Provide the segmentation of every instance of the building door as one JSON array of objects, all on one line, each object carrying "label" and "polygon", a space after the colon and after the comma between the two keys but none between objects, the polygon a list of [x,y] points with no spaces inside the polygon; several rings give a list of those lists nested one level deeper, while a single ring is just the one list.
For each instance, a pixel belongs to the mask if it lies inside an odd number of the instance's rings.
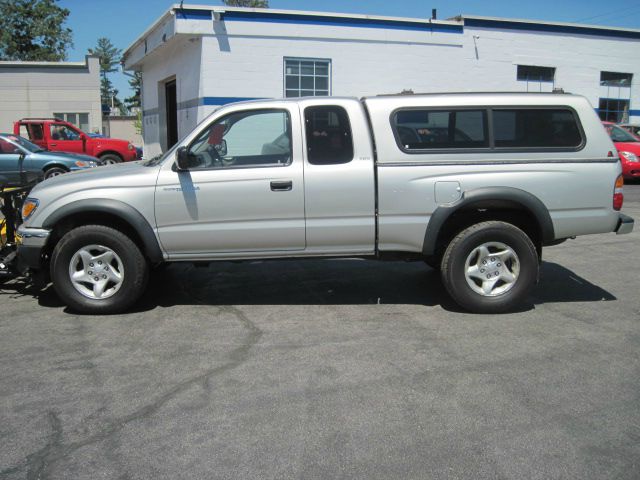
[{"label": "building door", "polygon": [[177,143],[178,139],[177,116],[177,104],[176,85],[176,81],[172,80],[165,84],[165,101],[166,117],[167,139],[167,150]]}]

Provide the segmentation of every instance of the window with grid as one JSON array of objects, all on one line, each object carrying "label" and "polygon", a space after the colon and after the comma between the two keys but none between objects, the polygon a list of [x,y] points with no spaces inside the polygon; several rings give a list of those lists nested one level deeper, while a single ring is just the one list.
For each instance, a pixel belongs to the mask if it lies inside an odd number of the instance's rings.
[{"label": "window with grid", "polygon": [[630,103],[629,100],[600,98],[598,112],[601,119],[606,121],[610,121],[616,123],[627,122],[629,118],[629,107]]},{"label": "window with grid", "polygon": [[53,116],[59,119],[64,120],[74,125],[84,132],[89,132],[89,113],[54,113]]},{"label": "window with grid", "polygon": [[328,96],[330,93],[331,61],[326,59],[312,59],[284,58],[284,83],[285,97],[318,96]]}]

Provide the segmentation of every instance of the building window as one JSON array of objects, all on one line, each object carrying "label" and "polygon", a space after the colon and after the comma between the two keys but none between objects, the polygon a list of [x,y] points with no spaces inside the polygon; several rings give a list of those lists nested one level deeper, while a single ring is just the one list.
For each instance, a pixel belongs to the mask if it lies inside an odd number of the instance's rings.
[{"label": "building window", "polygon": [[84,132],[89,132],[89,113],[54,113],[53,116],[58,119],[64,120],[74,125]]},{"label": "building window", "polygon": [[600,86],[610,86],[627,87],[631,86],[632,80],[633,75],[629,73],[625,73],[613,72],[602,71],[600,75]]},{"label": "building window", "polygon": [[553,67],[530,66],[524,65],[517,65],[517,80],[532,82],[553,82],[555,75],[555,68]]},{"label": "building window", "polygon": [[284,58],[284,85],[285,97],[318,96],[329,96],[331,89],[331,61],[324,59],[314,59]]},{"label": "building window", "polygon": [[319,106],[315,107],[309,107],[304,110],[307,150],[307,156],[310,164],[319,165],[327,165],[348,163],[353,159],[354,151],[348,114],[344,108],[337,106]]},{"label": "building window", "polygon": [[627,122],[629,119],[629,107],[630,103],[629,100],[617,99],[601,98],[599,102],[599,107],[598,112],[601,119],[605,121],[610,121],[616,123]]},{"label": "building window", "polygon": [[397,141],[404,151],[409,151],[429,149],[450,149],[485,148],[489,147],[486,116],[486,110],[424,110],[412,109],[399,111],[395,114],[393,125]]}]

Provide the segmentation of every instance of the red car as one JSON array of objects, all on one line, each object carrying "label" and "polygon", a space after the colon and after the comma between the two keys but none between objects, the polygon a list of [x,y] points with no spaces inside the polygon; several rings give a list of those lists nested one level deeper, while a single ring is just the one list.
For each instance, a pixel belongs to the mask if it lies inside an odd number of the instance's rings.
[{"label": "red car", "polygon": [[125,140],[106,138],[93,138],[86,134],[70,123],[56,118],[27,118],[14,122],[14,134],[22,136],[46,150],[86,154],[100,159],[106,164],[110,164],[136,160],[137,153],[133,144]]},{"label": "red car", "polygon": [[602,122],[608,132],[619,154],[623,170],[623,175],[625,179],[636,179],[640,178],[640,138],[627,131],[614,123],[608,122]]}]

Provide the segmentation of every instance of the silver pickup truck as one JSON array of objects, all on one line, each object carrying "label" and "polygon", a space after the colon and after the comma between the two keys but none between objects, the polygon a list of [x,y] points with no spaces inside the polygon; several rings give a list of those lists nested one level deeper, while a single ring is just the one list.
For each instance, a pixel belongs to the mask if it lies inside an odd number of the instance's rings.
[{"label": "silver pickup truck", "polygon": [[151,267],[164,262],[326,257],[397,258],[419,260],[441,271],[446,290],[459,305],[473,312],[504,312],[520,304],[537,282],[542,248],[577,235],[632,231],[634,220],[619,212],[623,202],[621,168],[614,146],[589,102],[581,96],[562,94],[472,94],[389,95],[370,98],[308,98],[235,103],[216,110],[181,141],[159,158],[60,176],[37,185],[24,205],[18,256],[23,266],[33,269],[49,268],[54,288],[73,310],[94,313],[118,312],[130,307],[144,290]]}]

